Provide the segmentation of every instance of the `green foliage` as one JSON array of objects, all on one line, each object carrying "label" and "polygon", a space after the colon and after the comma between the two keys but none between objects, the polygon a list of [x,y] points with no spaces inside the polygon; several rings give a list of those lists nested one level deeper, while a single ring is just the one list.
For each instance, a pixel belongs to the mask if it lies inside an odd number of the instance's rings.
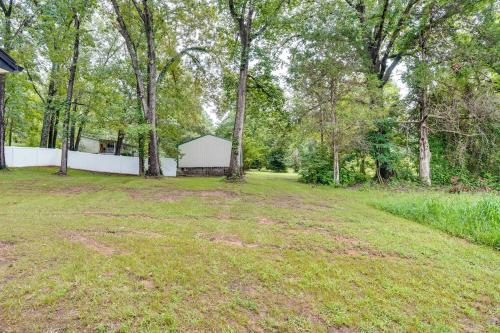
[{"label": "green foliage", "polygon": [[498,196],[488,195],[478,197],[431,195],[415,195],[408,198],[402,199],[390,199],[376,203],[376,205],[386,211],[421,223],[430,225],[456,236],[468,239],[479,244],[488,245],[500,250],[500,199]]},{"label": "green foliage", "polygon": [[393,140],[395,135],[394,129],[395,123],[391,118],[383,118],[375,121],[376,130],[370,131],[367,135],[367,141],[370,146],[370,153],[373,159],[378,162],[379,166],[391,173],[395,173],[395,166],[397,162],[397,158],[396,147]]},{"label": "green foliage", "polygon": [[312,184],[320,184],[329,185],[333,183],[333,168],[331,160],[331,156],[326,145],[311,145],[302,155],[301,162],[301,166],[299,171],[300,181]]},{"label": "green foliage", "polygon": [[343,185],[350,186],[363,183],[368,181],[370,177],[366,174],[366,161],[363,159],[360,160],[359,157],[360,157],[358,153],[351,153],[344,157],[341,162],[340,167],[340,183]]},{"label": "green foliage", "polygon": [[286,148],[282,145],[278,145],[272,149],[267,157],[267,169],[271,170],[275,172],[286,172],[287,170],[286,160],[287,158],[287,153]]}]

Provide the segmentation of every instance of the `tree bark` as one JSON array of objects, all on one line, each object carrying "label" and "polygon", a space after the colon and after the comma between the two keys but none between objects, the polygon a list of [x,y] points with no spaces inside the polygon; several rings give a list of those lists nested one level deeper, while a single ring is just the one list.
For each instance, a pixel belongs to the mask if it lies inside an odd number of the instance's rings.
[{"label": "tree bark", "polygon": [[320,142],[322,146],[324,143],[324,112],[321,106],[320,109]]},{"label": "tree bark", "polygon": [[79,145],[81,140],[81,136],[83,131],[84,126],[84,122],[82,122],[79,127],[77,133],[75,140],[74,149],[76,151],[80,150],[79,149]]},{"label": "tree bark", "polygon": [[340,178],[339,155],[338,130],[337,107],[338,89],[338,85],[335,79],[330,79],[329,85],[330,87],[330,96],[331,114],[332,136],[332,149],[333,171],[333,180],[336,185],[340,184]]},{"label": "tree bark", "polygon": [[147,81],[147,97],[148,111],[147,119],[150,126],[148,152],[148,169],[147,174],[148,176],[157,177],[162,175],[159,155],[158,140],[156,126],[157,83],[157,76],[156,53],[153,24],[153,17],[149,7],[148,0],[142,0],[143,6],[143,18],[147,41],[148,64],[147,69],[148,76]]},{"label": "tree bark", "polygon": [[245,111],[246,105],[246,95],[248,80],[248,72],[249,66],[247,56],[244,54],[249,52],[245,46],[242,54],[242,58],[240,70],[240,75],[237,99],[237,107],[234,124],[229,173],[228,178],[234,180],[238,180],[243,178],[242,153]]},{"label": "tree bark", "polygon": [[71,104],[73,97],[73,92],[77,69],[77,65],[79,57],[80,35],[80,22],[79,18],[77,14],[75,14],[74,20],[76,32],[73,50],[73,56],[70,68],[70,72],[68,84],[67,95],[65,113],[64,117],[63,130],[62,147],[61,164],[59,174],[63,175],[67,175],[68,153],[68,143],[70,115],[71,108]]},{"label": "tree bark", "polygon": [[[427,85],[424,81],[418,89],[419,97],[418,103],[420,114],[419,128],[420,132],[419,149],[419,175],[421,182],[425,185],[429,186],[432,184],[431,177],[430,163],[431,161],[431,154],[428,137],[428,119],[429,113],[427,99],[428,101],[427,92]],[[421,57],[420,61],[427,63],[426,44],[425,36],[422,34],[420,41],[421,51]]]},{"label": "tree bark", "polygon": [[333,166],[333,179],[335,184],[340,184],[340,177],[339,154],[338,134],[337,121],[337,116],[335,108],[332,113],[332,144]]},{"label": "tree bark", "polygon": [[58,133],[59,120],[60,112],[59,107],[52,116],[51,123],[49,131],[49,144],[48,148],[52,148],[52,149],[56,148]]},{"label": "tree bark", "polygon": [[9,141],[8,146],[12,146],[13,133],[14,121],[12,118],[9,123]]},{"label": "tree bark", "polygon": [[0,170],[7,167],[6,163],[5,152],[5,85],[6,81],[5,76],[6,75],[0,74]]},{"label": "tree bark", "polygon": [[139,175],[143,176],[144,174],[145,176],[145,149],[144,136],[141,132],[141,134],[139,134],[138,143],[138,147],[139,171]]},{"label": "tree bark", "polygon": [[57,71],[57,65],[54,61],[52,64],[49,84],[45,109],[42,126],[42,130],[41,134],[40,145],[41,148],[46,148],[50,146],[51,124],[54,112],[54,98],[57,92],[54,75]]},{"label": "tree bark", "polygon": [[124,140],[125,134],[125,133],[121,128],[118,132],[116,145],[115,146],[115,150],[114,155],[118,155],[117,156],[121,155],[122,148]]},{"label": "tree bark", "polygon": [[75,151],[75,145],[76,125],[76,121],[75,117],[77,113],[77,107],[78,99],[76,96],[73,103],[73,117],[70,117],[70,126],[69,143],[69,147],[70,151]]},{"label": "tree bark", "polygon": [[428,136],[427,115],[423,115],[422,119],[420,123],[420,138],[419,151],[420,149],[419,158],[419,171],[420,179],[422,183],[429,186],[432,184],[431,177],[430,163],[431,161],[431,153],[429,143]]}]

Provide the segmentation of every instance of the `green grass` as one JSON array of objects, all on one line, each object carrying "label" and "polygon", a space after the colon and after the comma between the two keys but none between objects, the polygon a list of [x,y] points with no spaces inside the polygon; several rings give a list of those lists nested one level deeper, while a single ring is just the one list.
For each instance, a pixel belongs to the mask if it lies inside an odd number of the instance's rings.
[{"label": "green grass", "polygon": [[500,197],[491,194],[483,195],[450,195],[422,193],[424,194],[415,194],[402,198],[391,198],[377,202],[376,206],[396,215],[404,217],[425,224],[432,226],[456,236],[464,238],[477,243],[491,246],[500,250]]},{"label": "green grass", "polygon": [[101,175],[71,170],[68,177],[54,176],[55,168],[15,169],[0,174],[0,332],[396,332],[499,332],[500,310],[500,253],[490,247],[474,244],[436,229],[389,214],[372,206],[373,201],[400,195],[376,190],[360,191],[309,186],[298,182],[292,174],[251,173],[244,184],[229,184],[218,178],[143,179],[135,177]]}]

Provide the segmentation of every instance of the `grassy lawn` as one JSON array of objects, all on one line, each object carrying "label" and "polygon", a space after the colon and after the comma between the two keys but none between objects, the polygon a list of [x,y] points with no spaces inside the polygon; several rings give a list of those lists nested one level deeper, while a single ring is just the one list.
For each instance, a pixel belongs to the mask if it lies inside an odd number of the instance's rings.
[{"label": "grassy lawn", "polygon": [[55,168],[41,169],[14,169],[0,174],[0,331],[5,332],[269,332],[500,332],[500,252],[486,246],[476,245],[433,228],[393,216],[374,207],[373,201],[399,194],[377,191],[361,191],[308,186],[297,182],[293,175],[249,173],[246,184],[229,184],[220,179],[181,178],[154,180],[71,171],[69,178],[54,176]]}]

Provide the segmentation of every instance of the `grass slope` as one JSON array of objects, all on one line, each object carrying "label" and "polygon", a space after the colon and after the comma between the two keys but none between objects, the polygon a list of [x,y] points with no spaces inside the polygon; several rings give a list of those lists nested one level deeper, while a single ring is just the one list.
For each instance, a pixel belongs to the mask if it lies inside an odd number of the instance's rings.
[{"label": "grass slope", "polygon": [[427,224],[447,232],[453,235],[467,239],[480,244],[488,245],[500,250],[500,197],[493,194],[473,195],[464,194],[460,195],[448,195],[441,193],[437,194],[421,193],[419,194],[401,195],[400,197],[387,199],[379,201],[375,204],[378,207],[399,216],[414,220],[420,223]]},{"label": "grass slope", "polygon": [[17,169],[0,173],[0,332],[166,332],[170,331],[209,332],[498,332],[500,317],[500,254],[491,248],[475,245],[437,230],[377,210],[369,204],[387,193],[375,191],[362,192],[299,184],[291,175],[249,174],[246,184],[228,184],[220,179],[187,178],[148,180],[135,177],[98,175],[71,170],[69,178],[53,176],[55,169]]}]

